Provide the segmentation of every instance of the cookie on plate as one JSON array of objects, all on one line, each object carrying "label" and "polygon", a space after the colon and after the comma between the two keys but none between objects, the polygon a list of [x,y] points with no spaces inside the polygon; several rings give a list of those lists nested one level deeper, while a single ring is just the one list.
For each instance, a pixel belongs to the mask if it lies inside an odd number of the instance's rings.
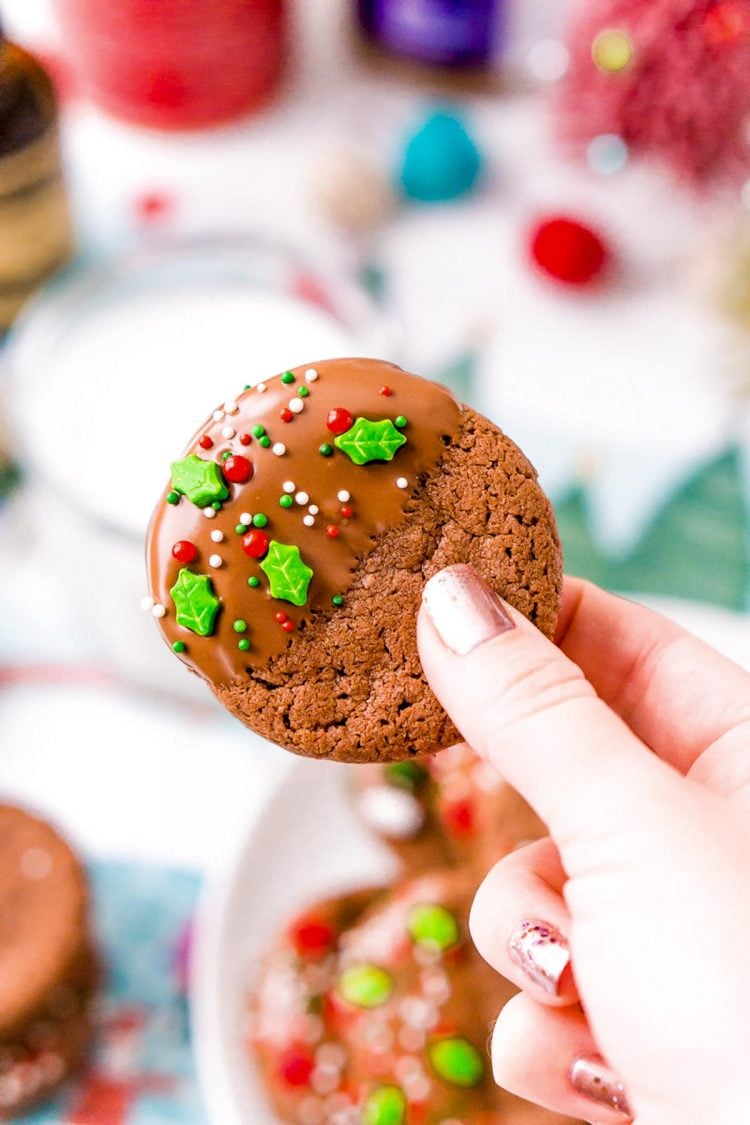
[{"label": "cookie on plate", "polygon": [[82,866],[68,844],[47,823],[15,807],[0,804],[0,1120],[11,1119],[46,1096],[84,1061],[91,1036],[91,1007],[97,979],[97,967],[89,927],[87,882]]},{"label": "cookie on plate", "polygon": [[402,760],[453,745],[460,737],[425,682],[417,653],[415,622],[425,579],[449,564],[468,563],[548,636],[554,631],[561,587],[561,555],[552,510],[526,457],[496,426],[458,402],[448,390],[379,360],[347,359],[300,367],[260,383],[215,410],[171,467],[171,480],[155,511],[148,538],[149,591],[144,601],[179,659],[206,680],[228,710],[263,736],[301,755],[354,762]]}]

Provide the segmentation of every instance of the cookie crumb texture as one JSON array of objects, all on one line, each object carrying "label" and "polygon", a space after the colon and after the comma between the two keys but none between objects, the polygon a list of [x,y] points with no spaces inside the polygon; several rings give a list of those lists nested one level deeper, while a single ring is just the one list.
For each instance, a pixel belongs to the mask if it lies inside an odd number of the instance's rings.
[{"label": "cookie crumb texture", "polygon": [[[561,553],[551,506],[538,485],[533,467],[511,440],[486,419],[459,403],[443,388],[380,361],[340,359],[295,369],[239,397],[240,415],[217,416],[195,437],[179,470],[188,476],[164,496],[150,531],[151,598],[147,600],[169,644],[186,663],[205,678],[226,708],[259,734],[301,755],[350,762],[397,761],[453,745],[460,737],[424,680],[416,646],[416,618],[425,581],[443,567],[460,562],[474,565],[490,585],[550,637],[555,627],[562,581]],[[174,596],[191,614],[190,629],[181,628]],[[291,408],[303,387],[303,411]],[[264,607],[270,622],[260,623],[258,609]],[[244,417],[248,402],[257,422]],[[243,448],[250,471],[234,447]]]}]

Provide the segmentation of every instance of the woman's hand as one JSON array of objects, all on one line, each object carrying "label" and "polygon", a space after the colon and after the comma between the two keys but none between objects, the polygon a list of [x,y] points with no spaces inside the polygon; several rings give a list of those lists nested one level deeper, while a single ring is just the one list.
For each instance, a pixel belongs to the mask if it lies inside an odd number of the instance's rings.
[{"label": "woman's hand", "polygon": [[554,1110],[600,1123],[634,1120],[640,1125],[746,1125],[750,1120],[750,675],[669,621],[578,580],[567,580],[556,647],[491,591],[470,566],[450,567],[427,582],[419,625],[420,654],[429,682],[467,741],[498,768],[549,825],[550,837],[519,850],[495,865],[477,894],[472,915],[474,940],[488,961],[522,989],[496,1022],[492,1048],[496,1079],[503,1087]]}]

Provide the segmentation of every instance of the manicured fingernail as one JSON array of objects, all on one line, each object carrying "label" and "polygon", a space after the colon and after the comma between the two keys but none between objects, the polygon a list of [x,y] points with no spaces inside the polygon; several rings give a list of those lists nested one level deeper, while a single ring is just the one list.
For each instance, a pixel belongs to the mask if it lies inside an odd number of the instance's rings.
[{"label": "manicured fingernail", "polygon": [[556,927],[539,920],[525,920],[512,935],[508,945],[510,959],[524,974],[531,982],[540,987],[548,994],[554,996],[558,995],[561,978],[570,961],[570,954],[566,940]]},{"label": "manicured fingernail", "polygon": [[429,580],[423,592],[423,600],[429,616],[443,643],[457,655],[466,655],[479,646],[497,636],[514,628],[514,624],[501,601],[472,567],[461,564],[444,569]]},{"label": "manicured fingernail", "polygon": [[581,1056],[574,1060],[569,1069],[570,1081],[576,1092],[596,1104],[619,1112],[625,1117],[633,1117],[622,1082],[600,1056]]}]

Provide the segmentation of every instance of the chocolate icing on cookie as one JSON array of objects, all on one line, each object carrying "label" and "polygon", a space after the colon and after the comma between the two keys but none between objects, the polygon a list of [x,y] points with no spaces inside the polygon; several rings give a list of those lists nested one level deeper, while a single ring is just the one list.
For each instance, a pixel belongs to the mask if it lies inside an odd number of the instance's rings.
[{"label": "chocolate icing on cookie", "polygon": [[371,550],[375,537],[403,523],[416,490],[437,470],[461,426],[462,408],[448,390],[383,362],[353,359],[322,362],[289,371],[249,390],[216,410],[172,467],[172,479],[151,523],[148,550],[150,597],[148,601],[167,640],[183,662],[215,685],[237,682],[261,671],[320,615],[330,616],[344,604],[362,558]]}]

